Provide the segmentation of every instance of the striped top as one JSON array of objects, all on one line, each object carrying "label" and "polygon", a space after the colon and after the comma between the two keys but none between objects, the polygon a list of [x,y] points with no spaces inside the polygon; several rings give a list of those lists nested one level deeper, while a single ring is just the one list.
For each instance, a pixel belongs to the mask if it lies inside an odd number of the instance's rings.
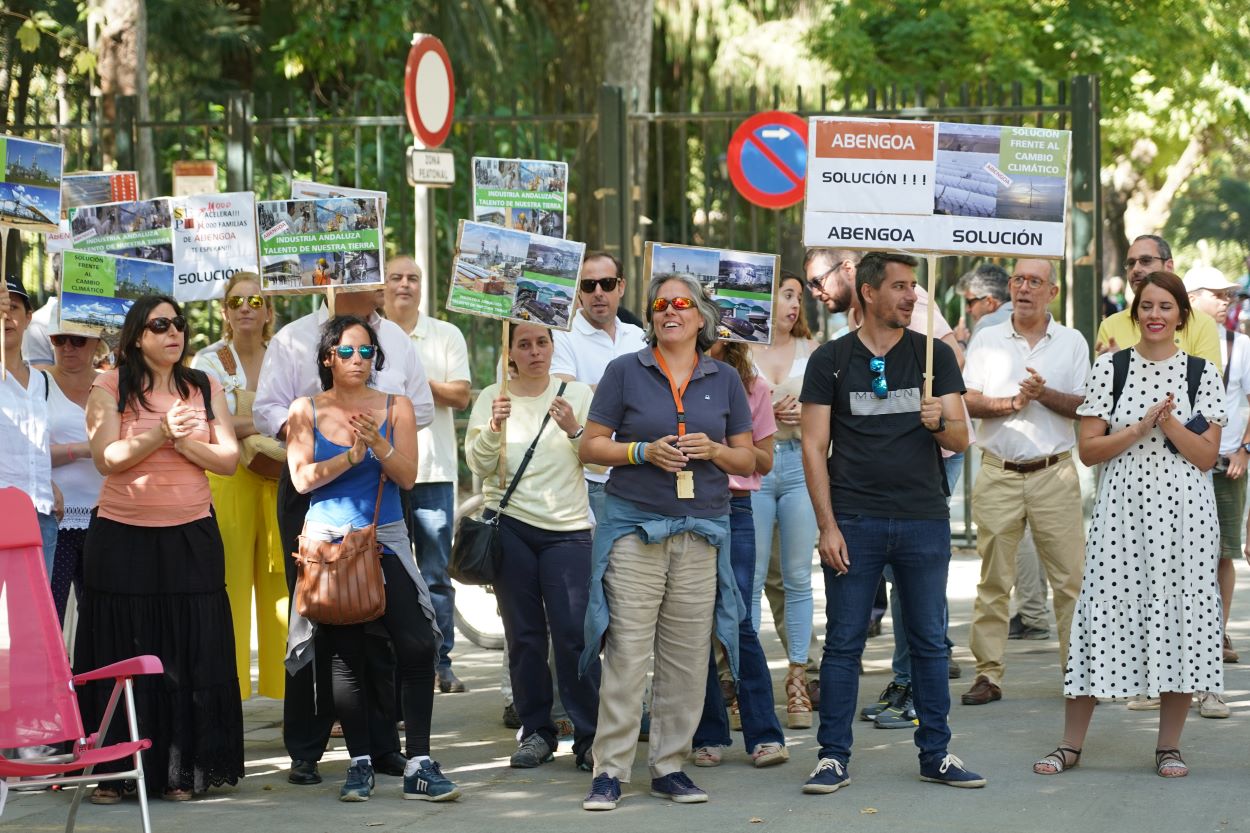
[{"label": "striped top", "polygon": [[[98,516],[130,525],[149,527],[171,527],[202,519],[210,515],[211,495],[204,470],[177,452],[170,441],[166,441],[161,447],[129,469],[106,477],[100,492]],[[158,426],[163,416],[179,397],[169,393],[153,391],[148,396],[150,409],[138,409],[137,405],[129,406],[121,415],[119,439],[131,438]],[[193,386],[185,404],[197,410],[202,422],[192,435],[193,439],[207,442],[211,437],[199,388]],[[93,384],[109,393],[111,399],[116,403],[119,383],[118,371],[114,370],[100,375]],[[212,392],[222,391],[220,383],[210,374]]]}]

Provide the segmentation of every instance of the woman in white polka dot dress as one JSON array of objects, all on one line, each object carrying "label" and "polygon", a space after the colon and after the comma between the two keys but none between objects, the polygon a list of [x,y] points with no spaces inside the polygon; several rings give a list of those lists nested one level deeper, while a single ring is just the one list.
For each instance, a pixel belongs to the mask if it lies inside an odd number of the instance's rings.
[{"label": "woman in white polka dot dress", "polygon": [[[1217,367],[1205,362],[1192,409],[1188,395],[1187,366],[1190,358],[1175,346],[1175,334],[1193,314],[1182,281],[1171,272],[1154,272],[1141,284],[1131,310],[1142,340],[1129,351],[1129,372],[1118,402],[1113,406],[1113,354],[1104,354],[1094,365],[1081,415],[1079,450],[1085,465],[1104,464],[1087,545],[1083,584],[1072,624],[1071,645],[1064,686],[1066,701],[1064,739],[1055,751],[1033,765],[1038,774],[1056,774],[1077,766],[1097,698],[1142,695],[1162,699],[1154,768],[1161,777],[1179,777],[1189,774],[1178,747],[1193,691],[1222,691],[1221,612],[1216,576],[1220,539],[1209,471],[1217,460],[1221,427],[1225,421],[1222,384]],[[1185,424],[1199,412],[1209,426],[1199,434]]]}]

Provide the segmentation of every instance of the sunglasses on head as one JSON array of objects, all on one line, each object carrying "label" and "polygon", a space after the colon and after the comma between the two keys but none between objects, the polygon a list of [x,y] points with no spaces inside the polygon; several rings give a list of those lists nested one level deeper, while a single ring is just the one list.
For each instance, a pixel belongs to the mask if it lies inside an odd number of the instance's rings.
[{"label": "sunglasses on head", "polygon": [[694,308],[696,303],[692,298],[680,296],[672,298],[657,297],[652,304],[652,310],[655,312],[661,312],[665,310],[670,306],[674,309],[679,311]]},{"label": "sunglasses on head", "polygon": [[611,292],[616,289],[619,279],[615,276],[595,279],[582,279],[580,282],[580,290],[585,293],[589,294],[595,291],[596,286],[600,287],[606,292]]},{"label": "sunglasses on head", "polygon": [[177,315],[171,318],[162,316],[154,318],[147,321],[144,325],[146,329],[155,334],[165,334],[172,325],[180,333],[185,331],[187,327],[187,321],[185,317],[181,315]]},{"label": "sunglasses on head", "polygon": [[233,310],[241,307],[245,302],[252,309],[257,310],[262,309],[265,305],[265,300],[263,296],[258,294],[248,296],[238,295],[229,296],[226,300],[227,307]]},{"label": "sunglasses on head", "polygon": [[63,347],[68,344],[75,348],[82,348],[87,344],[88,337],[79,335],[58,334],[50,336],[50,340],[53,345],[57,347]]},{"label": "sunglasses on head", "polygon": [[357,352],[363,361],[372,361],[376,353],[377,349],[374,345],[360,345],[358,348],[350,345],[339,345],[334,348],[334,352],[342,361],[349,361]]},{"label": "sunglasses on head", "polygon": [[888,384],[885,376],[886,366],[885,358],[880,357],[873,357],[869,363],[869,368],[871,372],[878,375],[871,382],[873,395],[880,399],[886,399],[889,393]]}]

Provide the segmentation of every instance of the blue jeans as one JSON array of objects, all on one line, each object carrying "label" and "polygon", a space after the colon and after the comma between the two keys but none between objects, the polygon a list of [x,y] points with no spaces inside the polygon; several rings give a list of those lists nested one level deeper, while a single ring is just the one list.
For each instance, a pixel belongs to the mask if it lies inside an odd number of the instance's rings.
[{"label": "blue jeans", "polygon": [[590,510],[597,524],[600,519],[604,510],[606,498],[605,483],[586,480]]},{"label": "blue jeans", "polygon": [[913,735],[922,763],[944,756],[951,736],[947,721],[950,702],[944,629],[947,578],[950,558],[949,520],[906,520],[841,514],[837,518],[851,561],[849,572],[841,576],[824,567],[827,628],[821,671],[821,691],[838,695],[820,697],[819,756],[835,758],[846,764],[851,757],[852,727],[858,700],[859,664],[863,652],[873,600],[885,565],[891,566],[896,577],[901,610],[905,611],[906,634],[911,654],[913,697],[920,724]]},{"label": "blue jeans", "polygon": [[[890,604],[892,613],[894,636],[894,650],[892,660],[892,668],[895,684],[908,685],[911,680],[911,669],[909,648],[905,634],[904,614],[900,605],[897,588],[891,568],[887,566],[884,572],[884,577],[890,584]],[[961,452],[943,460],[946,480],[953,495],[958,486],[964,467],[965,454]],[[949,610],[944,617],[944,635],[948,629],[949,623]],[[946,635],[944,639],[948,649],[953,648],[953,642]]]},{"label": "blue jeans", "polygon": [[454,516],[454,484],[448,482],[416,483],[410,493],[413,516],[412,527],[418,567],[429,589],[442,641],[438,654],[438,669],[451,667],[450,653],[454,646],[454,625],[455,591],[447,571],[450,557]]},{"label": "blue jeans", "polygon": [[41,535],[46,574],[50,582],[53,571],[55,552],[58,533],[58,522],[54,514],[36,513]]},{"label": "blue jeans", "polygon": [[[739,624],[739,680],[737,690],[745,747],[749,753],[760,743],[784,743],[784,737],[775,712],[771,674],[757,634],[748,615]],[[739,593],[749,592],[753,581],[756,553],[751,498],[734,496],[730,501],[731,561]],[[728,746],[732,744],[724,699],[720,687],[714,644],[709,661],[708,678],[702,717],[693,737],[692,747],[713,746]]]},{"label": "blue jeans", "polygon": [[818,529],[815,515],[805,483],[800,440],[786,440],[776,443],[774,451],[774,467],[769,474],[763,477],[760,490],[752,494],[751,503],[754,516],[756,558],[751,592],[743,597],[749,598],[753,628],[758,632],[761,620],[761,598],[771,556],[774,525],[780,528],[780,565],[785,601],[785,626],[790,663],[806,664],[814,613],[811,585],[811,574]]}]

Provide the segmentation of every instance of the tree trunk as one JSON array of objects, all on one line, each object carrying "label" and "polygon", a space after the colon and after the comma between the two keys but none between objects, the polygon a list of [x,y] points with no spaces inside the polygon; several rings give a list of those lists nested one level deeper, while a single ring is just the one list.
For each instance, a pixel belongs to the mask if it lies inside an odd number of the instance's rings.
[{"label": "tree trunk", "polygon": [[[612,0],[603,6],[600,21],[599,41],[602,60],[600,76],[601,83],[621,87],[624,91],[627,114],[651,112],[651,59],[654,24],[654,0]],[[647,123],[641,122],[626,137],[631,173],[630,193],[618,195],[627,216],[635,219],[642,216],[642,207],[648,203],[646,191],[648,169],[649,129]],[[624,241],[623,262],[636,264],[641,263],[642,236],[647,227],[631,222],[633,240]],[[636,307],[645,287],[636,279],[626,285],[631,288],[629,301]],[[636,269],[627,269],[628,273],[636,275]]]},{"label": "tree trunk", "polygon": [[14,43],[13,38],[14,25],[10,19],[0,19],[0,124],[9,124],[9,107],[10,87],[12,76]]},{"label": "tree trunk", "polygon": [[[146,64],[147,16],[144,0],[95,0],[103,13],[103,22],[98,42],[99,53],[97,67],[106,121],[116,116],[116,96],[134,96],[136,100],[136,118],[141,123],[150,121],[151,115],[148,93],[148,76]],[[150,127],[140,127],[136,132],[135,162],[142,194],[146,197],[155,196],[159,191],[152,131]]]}]

